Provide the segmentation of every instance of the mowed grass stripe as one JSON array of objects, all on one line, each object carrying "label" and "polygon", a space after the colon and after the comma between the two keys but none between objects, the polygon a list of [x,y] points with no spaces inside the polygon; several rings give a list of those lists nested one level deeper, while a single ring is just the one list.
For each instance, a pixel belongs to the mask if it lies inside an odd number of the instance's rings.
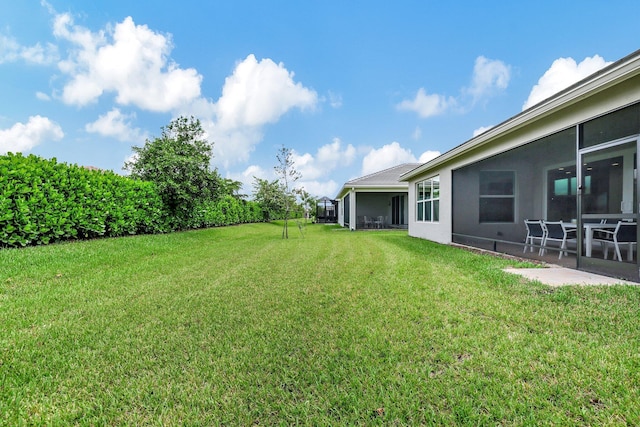
[{"label": "mowed grass stripe", "polygon": [[639,371],[639,296],[636,287],[551,289],[501,272],[501,268],[514,262],[480,255],[408,237],[405,232],[350,232],[323,225],[307,225],[303,236],[292,227],[289,240],[280,240],[281,224],[250,224],[241,226],[162,235],[92,241],[0,252],[0,321],[5,326],[0,332],[0,424],[128,424],[261,425],[484,424],[638,424]]}]

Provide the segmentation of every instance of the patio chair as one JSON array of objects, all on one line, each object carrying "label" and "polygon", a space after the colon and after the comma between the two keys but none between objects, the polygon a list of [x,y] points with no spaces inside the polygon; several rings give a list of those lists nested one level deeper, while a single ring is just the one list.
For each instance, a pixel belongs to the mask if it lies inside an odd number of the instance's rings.
[{"label": "patio chair", "polygon": [[633,246],[637,244],[637,223],[633,222],[619,221],[614,230],[606,229],[594,229],[594,242],[600,242],[603,248],[603,255],[604,259],[608,259],[608,250],[610,246],[615,247],[617,261],[622,262],[620,247],[623,243],[627,245],[627,260],[632,261],[633,259]]},{"label": "patio chair", "polygon": [[556,242],[560,243],[559,259],[561,259],[563,255],[567,255],[567,246],[569,242],[577,243],[576,233],[576,229],[568,229],[562,221],[542,221],[542,225],[546,235],[545,236],[541,253],[544,254],[549,242]]},{"label": "patio chair", "polygon": [[538,254],[541,255],[542,253],[545,235],[545,230],[543,227],[541,220],[531,220],[525,219],[524,223],[527,231],[523,252],[526,252],[529,247],[531,253],[532,252],[537,239],[539,245]]},{"label": "patio chair", "polygon": [[371,217],[365,215],[364,218],[364,227],[367,228],[372,228],[373,222]]}]

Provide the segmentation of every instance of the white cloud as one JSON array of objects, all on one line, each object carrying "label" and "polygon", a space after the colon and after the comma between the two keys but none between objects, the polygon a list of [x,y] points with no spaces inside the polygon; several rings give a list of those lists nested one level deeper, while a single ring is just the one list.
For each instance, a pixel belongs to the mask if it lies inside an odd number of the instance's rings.
[{"label": "white cloud", "polygon": [[422,135],[422,130],[418,125],[414,130],[412,134],[412,138],[416,140],[420,139],[420,138]]},{"label": "white cloud", "polygon": [[27,47],[22,47],[20,53],[20,57],[27,62],[40,65],[47,65],[55,63],[59,58],[57,47],[49,42],[44,47],[37,43],[36,45]]},{"label": "white cloud", "polygon": [[[334,138],[332,143],[320,147],[314,155],[308,153],[300,154],[292,150],[292,159],[294,163],[294,167],[301,175],[300,180],[295,183],[296,188],[303,188],[309,193],[315,196],[327,196],[332,197],[338,189],[338,185],[333,179],[326,180],[322,178],[329,176],[334,169],[343,166],[347,166],[353,162],[356,156],[356,149],[350,144],[344,146],[339,138]],[[273,169],[266,170],[256,165],[252,165],[240,173],[228,174],[227,177],[242,182],[244,194],[251,194],[253,190],[254,177],[270,180],[277,179]]]},{"label": "white cloud", "polygon": [[486,126],[475,129],[473,132],[473,137],[475,137],[494,127],[495,126]]},{"label": "white cloud", "polygon": [[15,62],[21,60],[31,64],[42,65],[47,65],[55,63],[58,59],[58,51],[56,46],[50,43],[43,46],[39,43],[32,46],[23,46],[16,41],[13,37],[0,35],[0,64],[8,62]]},{"label": "white cloud", "polygon": [[385,145],[379,149],[373,149],[363,158],[362,165],[362,175],[366,175],[380,171],[403,163],[410,163],[417,162],[417,160],[410,150],[402,148],[399,143],[394,141],[390,144]]},{"label": "white cloud", "polygon": [[331,91],[330,90],[328,94],[329,98],[329,103],[332,108],[336,109],[341,107],[343,103],[342,96]]},{"label": "white cloud", "polygon": [[109,137],[113,137],[121,141],[139,142],[145,140],[148,136],[138,128],[134,128],[130,121],[135,118],[135,113],[127,115],[122,113],[118,108],[115,108],[104,115],[99,116],[97,121],[90,123],[85,126],[85,131],[92,133],[97,133],[103,136]]},{"label": "white cloud", "polygon": [[[53,32],[58,39],[68,44],[64,59],[58,62],[58,68],[66,77],[61,91],[54,93],[66,103],[81,107],[96,102],[105,95],[112,94],[118,104],[158,112],[170,112],[176,117],[180,115],[194,115],[200,119],[208,140],[212,142],[215,161],[227,168],[233,164],[247,161],[255,146],[262,141],[265,125],[275,123],[291,109],[312,110],[318,105],[318,93],[294,80],[294,73],[269,58],[259,60],[252,54],[237,63],[232,74],[225,79],[220,98],[216,102],[201,96],[202,76],[193,68],[181,68],[169,58],[173,47],[170,34],[162,34],[144,25],[136,25],[131,17],[96,32],[75,24],[72,15],[65,13],[59,14],[44,0],[42,4],[54,15]],[[116,110],[87,126],[87,131],[115,136],[121,139],[135,137],[136,129],[132,129],[129,116],[116,116]],[[334,107],[341,99],[331,96]],[[116,126],[109,130],[108,123]]]},{"label": "white cloud", "polygon": [[293,81],[294,73],[287,70],[282,63],[277,64],[268,58],[259,61],[251,54],[237,65],[232,75],[226,78],[221,97],[217,103],[217,109],[218,125],[226,129],[235,129],[241,127],[254,127],[276,122],[288,111],[293,108],[307,109],[312,108],[317,104],[318,98],[317,93]]},{"label": "white cloud", "polygon": [[423,88],[420,88],[413,100],[404,100],[396,105],[397,109],[405,111],[415,111],[420,117],[425,118],[441,114],[458,104],[454,98],[435,94],[427,94]]},{"label": "white cloud", "polygon": [[17,123],[10,128],[5,130],[0,130],[0,153],[15,152],[24,152],[29,150],[45,141],[50,140],[56,141],[63,138],[64,134],[60,126],[48,118],[37,115],[31,116],[26,124],[21,123]]},{"label": "white cloud", "polygon": [[215,158],[226,166],[247,160],[257,144],[262,140],[264,125],[276,122],[291,109],[297,108],[301,110],[314,109],[318,102],[318,96],[316,92],[293,81],[294,73],[287,70],[282,63],[277,64],[268,58],[259,61],[251,54],[237,64],[233,74],[226,78],[220,99],[214,104],[201,99],[194,102],[194,107],[201,111],[209,112],[210,118],[202,125],[215,143],[213,149]]},{"label": "white cloud", "polygon": [[12,62],[16,61],[19,57],[19,53],[20,47],[19,43],[14,39],[8,36],[0,35],[0,64],[7,62]]},{"label": "white cloud", "polygon": [[296,170],[301,173],[302,179],[308,181],[327,176],[338,167],[351,165],[356,155],[356,149],[350,144],[343,148],[340,138],[334,138],[332,143],[321,146],[317,151],[315,156],[308,153],[303,154],[299,154],[293,151],[292,156]]},{"label": "white cloud", "polygon": [[129,175],[130,173],[129,171],[124,169],[124,164],[127,163],[132,163],[137,162],[137,161],[139,157],[138,153],[134,152],[126,156],[123,161],[122,170],[125,175]]},{"label": "white cloud", "polygon": [[339,188],[339,184],[332,180],[324,181],[320,181],[316,180],[314,181],[300,181],[297,187],[302,188],[308,193],[316,197],[322,197],[326,196],[331,198],[335,196]]},{"label": "white cloud", "polygon": [[202,121],[203,128],[207,134],[208,140],[213,143],[212,151],[215,163],[227,168],[232,165],[244,162],[248,160],[255,147],[263,138],[263,132],[261,128],[252,128],[250,127],[225,130],[217,126],[213,120]]},{"label": "white cloud", "polygon": [[[277,178],[272,168],[267,170],[257,165],[251,165],[241,172],[237,173],[227,173],[226,178],[232,179],[244,183],[240,192],[251,197],[253,193],[255,180],[254,177],[271,181]],[[303,178],[295,183],[296,188],[302,188],[310,194],[317,197],[326,196],[333,197],[338,189],[338,184],[332,180],[325,181],[319,180],[305,180],[303,175]]]},{"label": "white cloud", "polygon": [[532,89],[528,97],[523,106],[524,110],[553,95],[610,64],[612,62],[606,62],[603,58],[598,55],[585,58],[582,62],[578,63],[572,58],[560,58],[555,60],[547,71],[543,75]]},{"label": "white cloud", "polygon": [[255,180],[254,178],[264,179],[271,181],[275,179],[275,175],[273,170],[268,171],[257,165],[251,165],[241,172],[237,173],[233,173],[229,172],[226,174],[226,178],[241,182],[243,184],[240,190],[240,194],[251,196],[253,192]]},{"label": "white cloud", "polygon": [[42,101],[49,101],[51,100],[50,96],[42,92],[38,91],[35,96],[36,96],[36,98]]},{"label": "white cloud", "polygon": [[244,170],[241,174],[242,178],[253,182],[254,177],[262,179],[272,180],[276,178],[273,170],[266,170],[261,167],[257,165],[251,165]]},{"label": "white cloud", "polygon": [[511,74],[511,67],[502,61],[489,59],[482,56],[478,56],[475,61],[471,85],[467,88],[461,89],[461,94],[458,98],[439,94],[428,94],[424,88],[420,88],[413,99],[404,100],[395,106],[398,110],[411,111],[415,111],[421,118],[426,118],[442,114],[463,104],[463,99],[462,95],[466,94],[471,96],[473,103],[493,95],[497,92],[506,89],[509,83]]},{"label": "white cloud", "polygon": [[356,149],[349,143],[343,150],[341,140],[338,138],[334,138],[331,144],[324,145],[318,149],[316,158],[319,163],[325,166],[335,165],[331,168],[333,169],[338,166],[347,166],[351,164],[355,158],[356,154]]},{"label": "white cloud", "polygon": [[136,25],[131,17],[126,18],[112,28],[95,33],[74,24],[70,14],[58,14],[54,20],[54,35],[72,44],[68,58],[58,63],[60,70],[71,78],[63,88],[62,98],[65,103],[82,106],[94,102],[107,91],[115,93],[117,102],[122,105],[134,105],[142,109],[161,112],[170,111],[188,103],[199,97],[202,78],[194,68],[182,69],[168,58],[172,48],[171,37],[154,32],[145,25]]},{"label": "white cloud", "polygon": [[418,160],[418,162],[423,163],[425,163],[441,155],[440,151],[434,151],[428,150],[430,151],[426,151],[421,154]]},{"label": "white cloud", "polygon": [[390,144],[385,145],[379,149],[373,149],[363,158],[362,165],[362,175],[366,175],[380,171],[404,163],[424,163],[440,155],[440,151],[435,151],[429,150],[422,153],[418,159],[410,150],[401,147],[399,143],[394,141]]},{"label": "white cloud", "polygon": [[474,103],[478,100],[492,95],[497,91],[506,89],[510,80],[511,68],[502,61],[498,60],[492,60],[488,59],[483,56],[479,56],[475,62],[471,86],[466,91],[473,97]]}]

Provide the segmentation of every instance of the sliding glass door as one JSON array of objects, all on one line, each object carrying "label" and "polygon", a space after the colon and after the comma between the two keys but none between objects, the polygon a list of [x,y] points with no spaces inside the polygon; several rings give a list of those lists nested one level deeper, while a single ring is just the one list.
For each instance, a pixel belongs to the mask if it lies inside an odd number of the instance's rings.
[{"label": "sliding glass door", "polygon": [[607,142],[579,150],[578,201],[579,218],[578,235],[580,242],[578,253],[578,267],[583,269],[638,281],[640,277],[637,250],[638,233],[637,229],[638,209],[637,164],[638,138],[634,137]]}]

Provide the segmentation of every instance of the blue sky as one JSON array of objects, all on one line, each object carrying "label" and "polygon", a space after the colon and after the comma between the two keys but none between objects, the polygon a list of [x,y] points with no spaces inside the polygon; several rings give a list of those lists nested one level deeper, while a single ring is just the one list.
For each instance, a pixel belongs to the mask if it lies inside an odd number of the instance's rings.
[{"label": "blue sky", "polygon": [[245,193],[251,193],[253,176],[272,180],[278,147],[292,148],[303,187],[315,196],[334,196],[345,181],[402,163],[424,161],[449,150],[563,88],[640,48],[637,19],[640,14],[639,1],[426,1],[182,1],[177,3],[152,1],[0,0],[0,153],[19,152],[126,173],[121,166],[132,154],[131,146],[160,135],[161,128],[180,115],[199,117],[215,152],[212,165],[222,176],[245,182]]}]

